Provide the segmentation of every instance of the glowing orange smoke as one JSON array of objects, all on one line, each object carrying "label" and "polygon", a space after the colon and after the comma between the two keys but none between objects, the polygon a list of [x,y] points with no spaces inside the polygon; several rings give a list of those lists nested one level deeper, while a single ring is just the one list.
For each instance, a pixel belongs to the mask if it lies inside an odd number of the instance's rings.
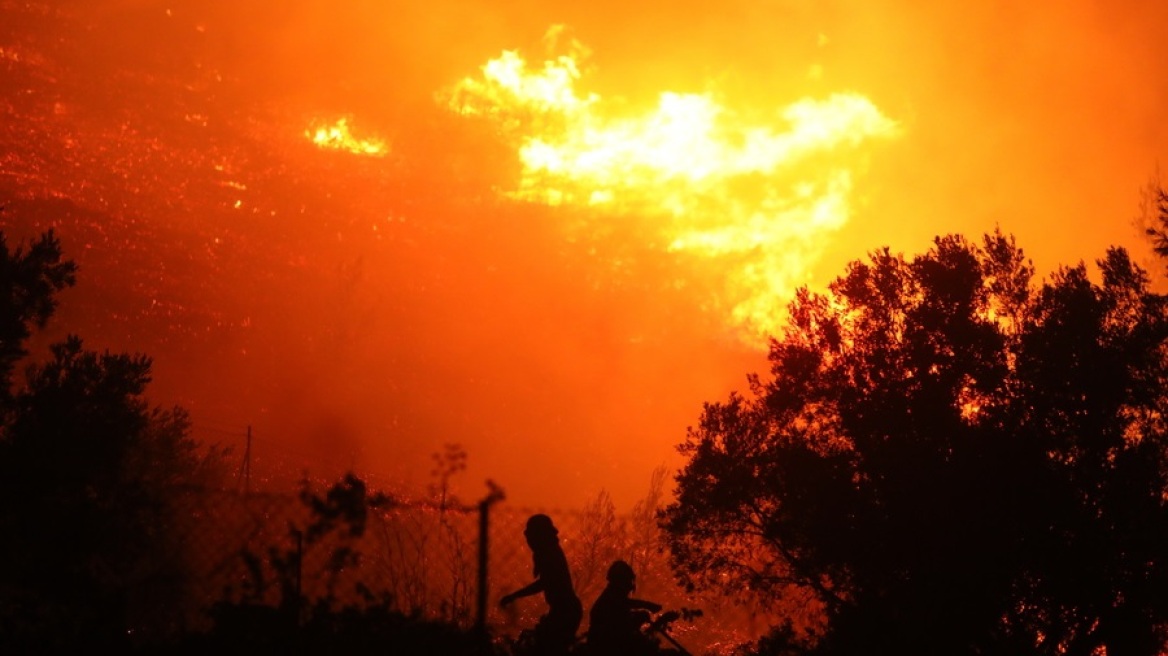
[{"label": "glowing orange smoke", "polygon": [[646,112],[617,114],[598,94],[579,92],[581,48],[575,43],[572,51],[531,68],[517,52],[505,51],[482,67],[480,76],[461,80],[448,96],[449,107],[463,115],[484,117],[497,123],[515,146],[524,170],[513,198],[553,205],[568,204],[598,207],[609,217],[637,215],[660,217],[661,243],[671,251],[709,260],[717,270],[713,275],[725,281],[725,298],[715,301],[752,342],[774,332],[795,289],[809,281],[811,270],[832,234],[848,222],[855,170],[864,163],[860,147],[870,139],[896,136],[899,127],[865,97],[851,92],[800,99],[760,122],[730,110],[711,93],[661,92],[656,107]]},{"label": "glowing orange smoke", "polygon": [[341,150],[356,154],[381,157],[388,153],[388,148],[385,142],[376,138],[360,139],[352,134],[346,118],[342,118],[331,125],[322,126],[306,130],[305,135],[322,148]]}]

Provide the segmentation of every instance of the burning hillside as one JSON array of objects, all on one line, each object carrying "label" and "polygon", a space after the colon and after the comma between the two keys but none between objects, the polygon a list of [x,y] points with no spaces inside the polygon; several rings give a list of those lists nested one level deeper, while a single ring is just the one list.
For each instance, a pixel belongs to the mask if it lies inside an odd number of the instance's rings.
[{"label": "burning hillside", "polygon": [[868,99],[856,93],[836,93],[824,98],[802,98],[775,112],[768,123],[754,123],[721,104],[714,93],[661,92],[656,105],[635,116],[615,115],[599,95],[577,91],[585,46],[574,42],[570,51],[531,68],[517,52],[509,51],[483,65],[481,78],[466,78],[456,86],[449,102],[461,115],[489,117],[516,143],[523,171],[513,197],[557,206],[571,204],[593,207],[610,222],[638,216],[658,221],[657,230],[642,247],[657,248],[687,259],[703,276],[727,281],[702,303],[742,331],[745,338],[761,345],[781,328],[784,307],[797,288],[810,282],[816,261],[850,217],[854,172],[866,164],[865,141],[896,136],[897,126]]},{"label": "burning hillside", "polygon": [[[568,438],[550,458],[578,462],[579,490],[555,492],[554,499],[587,498],[601,485],[598,475],[619,461],[596,452],[611,434],[637,435],[701,397],[670,392],[705,370],[679,371],[665,389],[651,382],[669,345],[707,343],[702,325],[670,326],[670,316],[697,311],[685,295],[640,274],[649,270],[673,280],[681,271],[664,257],[634,261],[619,229],[571,242],[546,210],[497,197],[513,168],[475,166],[475,160],[506,161],[502,143],[433,101],[405,128],[391,116],[369,112],[346,124],[324,103],[250,97],[247,81],[214,64],[205,49],[183,40],[164,62],[126,57],[89,62],[88,50],[110,24],[46,5],[6,6],[18,19],[3,27],[4,119],[0,124],[4,232],[14,241],[53,227],[81,268],[79,288],[67,294],[50,334],[79,333],[95,348],[142,351],[156,358],[154,398],[188,406],[205,439],[233,439],[249,424],[267,448],[341,469],[353,465],[410,479],[425,471],[428,454],[445,442],[470,442],[486,476],[515,481],[527,476],[525,463],[507,461],[505,440],[539,440],[550,429]],[[655,449],[622,457],[620,466],[639,460],[649,469],[669,450],[664,434]],[[624,277],[608,277],[610,263],[624,258]],[[180,19],[159,12],[149,27],[158,28]],[[330,147],[348,141],[373,158]],[[638,407],[639,421],[618,419]],[[638,388],[639,400],[629,401],[628,385]],[[582,388],[596,391],[565,404]]]},{"label": "burning hillside", "polygon": [[[81,268],[78,287],[65,294],[50,336],[78,333],[93,347],[146,352],[156,358],[152,399],[189,407],[202,437],[237,441],[251,425],[260,450],[285,452],[289,460],[426,480],[431,452],[456,441],[470,452],[469,486],[494,477],[514,500],[577,505],[605,487],[620,501],[633,499],[654,467],[667,462],[704,401],[721,397],[762,364],[761,336],[773,330],[795,285],[829,281],[846,261],[883,244],[914,251],[939,231],[978,233],[1000,222],[1045,266],[1097,256],[1103,244],[1127,240],[1136,194],[1166,143],[1156,27],[1168,24],[1159,5],[1093,15],[1085,9],[1003,15],[995,8],[909,10],[903,2],[733,4],[733,11],[665,2],[639,6],[443,3],[393,8],[363,0],[339,8],[316,0],[180,3],[138,0],[80,3],[0,0],[0,224],[12,242],[53,226]],[[540,50],[549,25],[575,26],[579,42],[561,38],[559,51]]]}]

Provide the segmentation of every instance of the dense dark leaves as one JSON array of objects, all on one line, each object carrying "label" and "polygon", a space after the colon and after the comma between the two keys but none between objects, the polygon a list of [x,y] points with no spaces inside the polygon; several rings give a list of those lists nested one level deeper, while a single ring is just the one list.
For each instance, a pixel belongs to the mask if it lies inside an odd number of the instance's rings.
[{"label": "dense dark leaves", "polygon": [[909,260],[884,250],[851,265],[823,296],[802,291],[792,305],[788,328],[772,345],[770,378],[753,377],[751,393],[709,405],[681,448],[689,463],[678,476],[677,499],[663,514],[676,570],[689,585],[753,590],[782,609],[810,589],[823,607],[821,626],[784,627],[785,638],[766,643],[776,654],[795,647],[814,653],[1075,654],[1154,654],[1163,643],[1168,610],[1168,483],[1165,456],[1166,306],[1124,251],[1113,248],[1099,264],[1102,281],[1093,282],[1084,266],[1064,268],[1041,286],[1033,283],[1033,268],[1008,236],[995,232],[976,245],[956,236],[938,238],[928,252]]},{"label": "dense dark leaves", "polygon": [[91,352],[75,336],[52,346],[48,359],[31,363],[20,381],[13,377],[14,365],[25,355],[25,340],[54,312],[56,292],[73,282],[73,264],[62,259],[57,241],[48,233],[26,251],[9,252],[0,234],[0,387],[0,536],[0,651],[49,653],[72,650],[80,645],[114,647],[173,628],[165,613],[184,592],[181,501],[201,474],[203,463],[188,432],[189,422],[184,410],[151,408],[143,395],[150,380],[150,360],[146,356]]},{"label": "dense dark leaves", "polygon": [[1146,234],[1151,241],[1154,251],[1163,258],[1168,258],[1168,190],[1160,186],[1150,189],[1151,203],[1154,207],[1155,218],[1154,225],[1145,229]]},{"label": "dense dark leaves", "polygon": [[31,336],[32,328],[42,328],[56,309],[56,293],[74,284],[76,267],[72,261],[62,260],[59,242],[50,230],[27,246],[19,245],[10,251],[2,233],[0,233],[0,381],[6,384],[0,387],[0,395],[6,396],[10,392],[9,385],[15,364],[26,354],[24,342]]}]

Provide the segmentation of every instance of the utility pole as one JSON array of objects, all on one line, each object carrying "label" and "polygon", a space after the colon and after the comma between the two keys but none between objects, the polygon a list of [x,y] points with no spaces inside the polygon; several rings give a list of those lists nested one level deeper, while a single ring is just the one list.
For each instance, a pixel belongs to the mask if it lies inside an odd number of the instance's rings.
[{"label": "utility pole", "polygon": [[245,452],[241,464],[239,473],[237,475],[237,480],[242,481],[245,496],[250,495],[250,464],[251,454],[252,432],[251,426],[248,424],[246,437]]}]

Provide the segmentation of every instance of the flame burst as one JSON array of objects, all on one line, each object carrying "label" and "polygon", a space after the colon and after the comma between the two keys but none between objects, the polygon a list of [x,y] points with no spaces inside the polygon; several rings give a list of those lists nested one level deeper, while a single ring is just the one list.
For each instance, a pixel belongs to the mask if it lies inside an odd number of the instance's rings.
[{"label": "flame burst", "polygon": [[317,145],[323,148],[346,151],[355,154],[380,157],[385,156],[388,152],[388,148],[385,142],[377,138],[361,139],[354,136],[350,130],[347,118],[341,118],[333,124],[306,130],[305,135]]},{"label": "flame burst", "polygon": [[899,127],[864,96],[841,92],[822,99],[801,98],[759,124],[725,108],[713,94],[662,92],[654,109],[635,115],[618,115],[599,95],[578,93],[580,47],[576,43],[572,51],[531,68],[517,52],[507,51],[481,67],[481,77],[467,77],[454,87],[448,101],[451,108],[464,116],[481,116],[497,122],[504,134],[515,142],[523,171],[513,198],[553,205],[568,204],[599,207],[609,216],[658,216],[664,244],[671,251],[716,262],[719,278],[725,281],[725,298],[714,302],[753,343],[779,327],[783,308],[799,285],[806,284],[831,235],[849,221],[854,171],[863,161],[858,148],[868,140],[896,136]]}]

